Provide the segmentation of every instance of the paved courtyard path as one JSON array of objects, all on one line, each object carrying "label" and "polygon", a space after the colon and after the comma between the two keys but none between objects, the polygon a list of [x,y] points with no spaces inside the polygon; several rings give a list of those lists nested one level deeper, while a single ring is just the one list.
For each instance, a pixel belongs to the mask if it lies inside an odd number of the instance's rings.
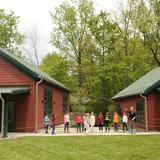
[{"label": "paved courtyard path", "polygon": [[[92,136],[103,135],[115,135],[113,136],[120,135],[124,135],[122,136],[129,135],[133,135],[127,132],[123,132],[122,130],[117,131],[119,132],[114,132],[112,128],[110,132],[100,131],[99,131],[98,127],[94,127],[94,132],[88,133],[89,134],[82,133],[78,133],[76,132],[76,128],[70,128],[69,133],[64,133],[64,130],[63,125],[60,125],[56,127],[56,131],[55,135],[52,135],[51,133],[51,129],[48,130],[50,131],[46,134],[44,130],[37,131],[39,132],[37,133],[18,133],[20,132],[14,133],[8,133],[8,138],[6,139],[13,139],[21,137],[30,136],[84,136],[88,135]],[[160,132],[152,131],[147,132],[143,131],[137,131],[135,135],[160,135]]]}]

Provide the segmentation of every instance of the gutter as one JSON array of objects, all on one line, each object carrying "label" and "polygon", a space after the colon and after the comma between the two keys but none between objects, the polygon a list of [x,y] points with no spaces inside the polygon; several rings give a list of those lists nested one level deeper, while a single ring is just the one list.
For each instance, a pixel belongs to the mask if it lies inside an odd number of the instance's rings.
[{"label": "gutter", "polygon": [[145,101],[145,119],[146,131],[148,131],[148,108],[147,101],[147,97],[145,97],[144,94],[143,96],[141,92],[140,95]]},{"label": "gutter", "polygon": [[43,78],[40,76],[37,77],[42,78],[37,82],[36,83],[36,97],[35,110],[35,133],[39,132],[38,131],[38,97],[39,99],[38,91],[38,87],[41,82],[42,84]]},{"label": "gutter", "polygon": [[2,102],[2,114],[1,127],[2,138],[6,137],[4,135],[4,110],[5,102],[3,98],[1,92],[0,94],[0,98]]}]

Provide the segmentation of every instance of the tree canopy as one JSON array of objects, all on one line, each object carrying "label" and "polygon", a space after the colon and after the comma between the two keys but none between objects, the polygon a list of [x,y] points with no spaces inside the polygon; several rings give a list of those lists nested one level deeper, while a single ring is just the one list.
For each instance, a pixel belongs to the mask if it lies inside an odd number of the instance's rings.
[{"label": "tree canopy", "polygon": [[12,53],[19,55],[20,55],[19,45],[22,44],[24,36],[23,38],[23,36],[19,31],[18,33],[17,24],[18,26],[18,21],[19,17],[15,16],[13,11],[11,11],[8,13],[3,10],[4,9],[0,9],[0,47],[7,50]]},{"label": "tree canopy", "polygon": [[[58,58],[51,62],[51,57],[56,55],[50,55],[46,57],[47,61],[43,58],[42,66],[46,65],[46,69],[42,68],[52,76],[55,76],[70,87],[71,82],[67,77],[70,77],[74,83],[71,87],[74,88],[73,95],[73,105],[76,109],[78,104],[82,109],[87,111],[104,112],[108,110],[108,106],[112,104],[111,97],[153,68],[160,65],[160,55],[159,57],[160,41],[160,5],[159,0],[127,0],[125,5],[122,4],[120,9],[118,15],[114,15],[115,18],[105,11],[95,12],[94,4],[92,0],[69,0],[56,8],[56,11],[51,13],[53,28],[51,36],[51,45],[56,48],[55,52],[58,54]],[[67,67],[61,63],[61,57],[67,57],[63,60],[64,64],[68,64]],[[65,78],[66,82],[63,81]]]}]

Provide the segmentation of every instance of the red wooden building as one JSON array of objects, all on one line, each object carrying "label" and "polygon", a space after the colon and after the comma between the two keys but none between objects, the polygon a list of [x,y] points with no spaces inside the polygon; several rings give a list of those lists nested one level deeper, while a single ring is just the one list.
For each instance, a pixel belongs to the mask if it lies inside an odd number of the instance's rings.
[{"label": "red wooden building", "polygon": [[1,49],[0,50],[0,109],[0,118],[3,128],[2,132],[7,132],[7,130],[13,132],[31,132],[36,131],[44,127],[44,112],[50,114],[55,113],[59,113],[59,116],[57,118],[57,124],[63,123],[63,112],[66,111],[69,105],[69,99],[70,89],[66,87],[62,84],[49,76],[43,72],[37,69],[28,63],[19,58],[14,55],[7,52]]},{"label": "red wooden building", "polygon": [[146,74],[138,80],[133,83],[123,90],[113,97],[111,98],[114,100],[118,102],[120,106],[122,114],[125,110],[125,108],[129,109],[132,105],[135,108],[137,117],[136,119],[137,121],[137,127],[142,128],[148,130],[160,130],[160,67],[159,67],[155,69]]}]

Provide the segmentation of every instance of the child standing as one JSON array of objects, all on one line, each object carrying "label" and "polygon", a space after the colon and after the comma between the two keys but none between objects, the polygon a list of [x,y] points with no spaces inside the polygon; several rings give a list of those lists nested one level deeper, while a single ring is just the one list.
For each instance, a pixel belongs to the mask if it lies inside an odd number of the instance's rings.
[{"label": "child standing", "polygon": [[45,129],[45,133],[48,133],[49,121],[48,113],[47,115],[45,112],[44,123]]},{"label": "child standing", "polygon": [[83,132],[86,131],[85,126],[84,128],[84,124],[86,117],[86,113],[83,113],[82,122],[82,130]]},{"label": "child standing", "polygon": [[128,118],[126,114],[124,112],[123,114],[122,120],[123,124],[123,132],[127,131],[128,130],[127,127]]},{"label": "child standing", "polygon": [[80,132],[81,132],[81,130],[82,118],[80,114],[78,112],[78,114],[75,119],[76,124],[77,128],[77,133]]},{"label": "child standing", "polygon": [[69,124],[70,120],[68,111],[67,111],[64,116],[64,133],[65,133],[67,129],[67,133],[69,133]]},{"label": "child standing", "polygon": [[90,122],[91,132],[94,132],[95,119],[94,113],[92,112],[91,111],[90,118]]},{"label": "child standing", "polygon": [[89,127],[90,122],[90,118],[88,113],[86,113],[86,114],[83,118],[84,126],[84,130],[86,134],[88,134],[90,130],[90,125]]},{"label": "child standing", "polygon": [[105,122],[105,127],[106,133],[108,131],[109,133],[110,129],[110,125],[111,119],[108,112],[106,113]]},{"label": "child standing", "polygon": [[99,131],[103,131],[104,118],[102,112],[100,112],[98,119]]},{"label": "child standing", "polygon": [[119,121],[118,114],[115,112],[113,116],[114,127],[114,131],[117,131],[118,133],[118,123]]},{"label": "child standing", "polygon": [[56,114],[52,114],[52,134],[55,134],[55,130],[56,122],[56,117],[60,115],[58,114],[54,115]]}]

